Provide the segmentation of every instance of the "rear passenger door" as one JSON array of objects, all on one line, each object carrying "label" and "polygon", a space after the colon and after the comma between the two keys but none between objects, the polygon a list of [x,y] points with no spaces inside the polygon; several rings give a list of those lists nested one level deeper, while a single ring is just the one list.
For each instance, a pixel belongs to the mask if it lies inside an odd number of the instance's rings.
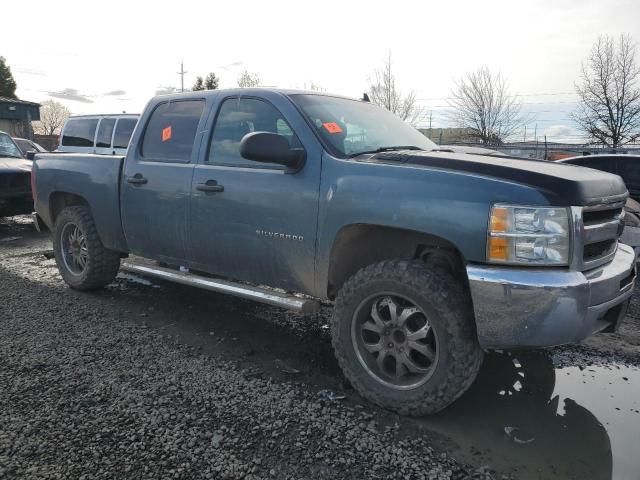
[{"label": "rear passenger door", "polygon": [[98,125],[95,143],[95,153],[100,154],[112,154],[112,140],[116,122],[116,118],[112,117],[102,117]]},{"label": "rear passenger door", "polygon": [[186,258],[187,246],[189,242],[189,202],[194,161],[197,157],[202,128],[200,124],[205,101],[200,99],[168,100],[157,105],[146,119],[144,128],[134,148],[129,149],[121,182],[122,196],[121,204],[123,228],[130,251],[138,255],[172,263],[182,263]]}]

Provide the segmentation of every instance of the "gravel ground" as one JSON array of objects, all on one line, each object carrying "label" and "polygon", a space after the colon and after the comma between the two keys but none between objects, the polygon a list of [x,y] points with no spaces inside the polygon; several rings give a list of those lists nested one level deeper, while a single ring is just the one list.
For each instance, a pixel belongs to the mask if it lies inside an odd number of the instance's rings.
[{"label": "gravel ground", "polygon": [[[219,310],[213,306],[224,297],[208,294],[208,304],[194,308],[190,291],[179,287],[180,297],[171,294],[171,305],[162,298],[172,286],[162,285],[159,290],[122,278],[105,291],[89,294],[72,291],[62,283],[51,260],[44,259],[42,252],[48,248],[48,238],[31,233],[24,222],[0,226],[0,478],[109,478],[322,479],[359,478],[440,479],[494,478],[494,472],[480,465],[465,466],[442,451],[437,435],[421,429],[408,435],[400,427],[398,417],[351,399],[333,400],[318,387],[332,387],[341,394],[342,380],[328,351],[323,315],[313,319],[303,334],[295,333],[296,316],[255,306],[235,299]],[[206,309],[216,322],[235,321],[243,308],[255,317],[250,326],[263,322],[260,313],[276,319],[266,326],[272,337],[285,336],[265,346],[259,330],[230,326],[226,333],[210,332],[193,341],[179,331],[184,328],[178,310],[187,311]],[[306,363],[304,356],[297,356],[300,369],[267,354],[286,353],[285,342],[320,337],[317,348],[306,354],[320,358]],[[319,370],[317,376],[296,375],[301,370]],[[177,327],[165,320],[174,316]],[[248,338],[226,337],[241,334]]]},{"label": "gravel ground", "polygon": [[[328,326],[329,308],[309,317],[230,297],[122,273],[107,289],[94,293],[78,293],[64,286],[53,260],[45,256],[52,248],[48,236],[36,233],[26,217],[0,221],[0,478],[131,478],[378,479],[611,478],[611,451],[588,439],[608,437],[595,412],[581,406],[590,404],[578,391],[566,405],[574,417],[557,415],[552,398],[554,387],[565,385],[566,368],[640,366],[640,289],[635,293],[625,322],[618,333],[594,336],[582,344],[517,355],[519,363],[510,354],[488,356],[477,383],[451,408],[437,416],[420,419],[401,417],[363,402],[344,380],[331,351]],[[526,447],[514,444],[503,431],[508,426],[537,428],[546,434]],[[608,389],[612,380],[599,373],[595,380]],[[620,434],[606,427],[614,445]]]}]

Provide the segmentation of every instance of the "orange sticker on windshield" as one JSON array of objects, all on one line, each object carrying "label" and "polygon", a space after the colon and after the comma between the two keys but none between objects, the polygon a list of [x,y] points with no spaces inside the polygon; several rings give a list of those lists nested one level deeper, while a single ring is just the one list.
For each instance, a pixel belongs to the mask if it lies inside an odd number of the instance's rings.
[{"label": "orange sticker on windshield", "polygon": [[172,128],[170,125],[162,130],[162,142],[165,142],[171,139],[172,135]]},{"label": "orange sticker on windshield", "polygon": [[323,126],[329,133],[334,134],[342,133],[343,131],[341,127],[338,124],[334,122],[330,122],[326,123],[323,123]]}]

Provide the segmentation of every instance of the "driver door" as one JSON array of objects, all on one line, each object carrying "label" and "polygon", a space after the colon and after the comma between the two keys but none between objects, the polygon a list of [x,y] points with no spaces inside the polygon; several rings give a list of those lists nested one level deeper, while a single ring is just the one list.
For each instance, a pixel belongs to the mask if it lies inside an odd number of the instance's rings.
[{"label": "driver door", "polygon": [[[297,291],[311,291],[313,287],[320,173],[320,153],[305,146],[293,130],[290,122],[274,104],[263,98],[251,97],[228,97],[221,100],[205,155],[195,168],[191,193],[191,253],[194,265],[207,272],[234,279]],[[287,138],[291,146],[304,147],[307,152],[306,164],[298,171],[290,173],[281,165],[260,163],[244,159],[239,152],[240,142],[245,135],[254,131],[265,131],[279,134]],[[212,185],[218,188],[206,189]]]}]

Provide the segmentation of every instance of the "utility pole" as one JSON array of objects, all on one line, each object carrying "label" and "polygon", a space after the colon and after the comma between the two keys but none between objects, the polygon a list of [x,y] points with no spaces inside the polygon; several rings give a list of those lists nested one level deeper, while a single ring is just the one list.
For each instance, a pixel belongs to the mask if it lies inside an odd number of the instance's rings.
[{"label": "utility pole", "polygon": [[181,70],[178,72],[176,72],[180,75],[181,79],[181,92],[184,92],[184,75],[189,72],[185,71],[184,72],[183,60],[181,60]]},{"label": "utility pole", "polygon": [[431,140],[432,132],[432,111],[430,111],[429,114],[429,137]]},{"label": "utility pole", "polygon": [[545,144],[545,149],[544,160],[548,160],[548,148],[547,141],[547,137],[545,134],[544,138]]}]

